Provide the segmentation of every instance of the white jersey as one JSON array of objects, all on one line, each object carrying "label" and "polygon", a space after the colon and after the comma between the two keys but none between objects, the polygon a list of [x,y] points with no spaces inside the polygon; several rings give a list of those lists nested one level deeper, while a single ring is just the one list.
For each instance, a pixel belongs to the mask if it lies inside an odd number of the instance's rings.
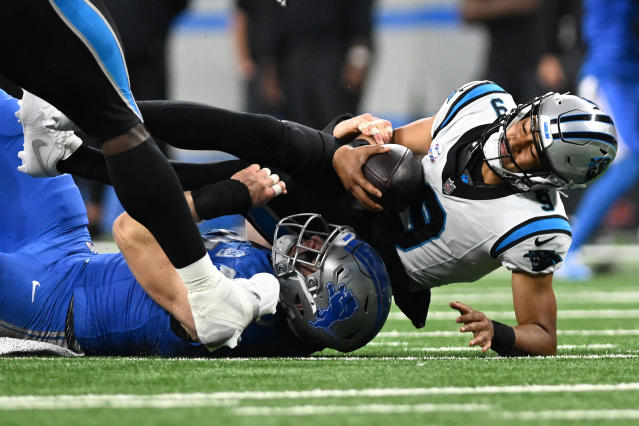
[{"label": "white jersey", "polygon": [[[395,237],[398,254],[407,273],[420,288],[437,286],[452,283],[474,281],[503,265],[510,270],[539,274],[551,273],[559,267],[571,243],[571,232],[564,208],[557,191],[536,195],[532,193],[517,193],[504,186],[474,185],[470,171],[464,171],[462,158],[471,158],[468,153],[478,140],[485,126],[494,122],[498,117],[516,106],[511,96],[496,84],[488,81],[479,81],[466,84],[449,96],[437,114],[432,129],[432,141],[429,153],[421,160],[426,184],[424,199],[419,208],[413,206],[400,214],[401,221],[396,221]],[[478,149],[475,155],[482,155]]]}]

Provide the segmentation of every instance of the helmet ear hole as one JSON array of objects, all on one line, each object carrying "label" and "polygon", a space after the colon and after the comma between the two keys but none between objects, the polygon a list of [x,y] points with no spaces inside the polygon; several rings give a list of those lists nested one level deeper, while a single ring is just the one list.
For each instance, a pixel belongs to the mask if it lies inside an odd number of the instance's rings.
[{"label": "helmet ear hole", "polygon": [[364,307],[364,312],[368,313],[368,306],[369,300],[369,296],[367,296],[365,300]]}]

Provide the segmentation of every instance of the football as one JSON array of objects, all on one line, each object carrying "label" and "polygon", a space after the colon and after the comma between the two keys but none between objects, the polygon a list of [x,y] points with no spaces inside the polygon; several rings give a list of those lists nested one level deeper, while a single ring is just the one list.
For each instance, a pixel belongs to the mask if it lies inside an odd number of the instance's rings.
[{"label": "football", "polygon": [[418,158],[414,156],[411,150],[401,145],[393,144],[387,144],[391,149],[386,153],[371,155],[362,168],[365,177],[377,188],[381,191],[382,195],[381,199],[371,198],[380,204],[386,209],[393,211],[398,211],[402,210],[419,198],[421,190],[424,184],[422,167]]}]

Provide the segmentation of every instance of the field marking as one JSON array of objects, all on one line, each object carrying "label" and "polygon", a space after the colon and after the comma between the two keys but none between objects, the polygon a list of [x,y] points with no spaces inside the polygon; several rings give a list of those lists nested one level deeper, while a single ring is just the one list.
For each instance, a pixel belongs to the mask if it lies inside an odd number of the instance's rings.
[{"label": "field marking", "polygon": [[[617,330],[613,329],[606,329],[604,330],[558,330],[557,333],[560,336],[639,336],[639,329],[621,329]],[[391,330],[378,333],[377,338],[382,337],[386,338],[395,337],[447,337],[464,336],[464,333],[457,331],[429,331],[431,332],[410,331],[406,332],[402,331]]]},{"label": "field marking", "polygon": [[426,404],[371,404],[349,405],[306,405],[282,407],[254,406],[237,407],[233,409],[234,414],[245,416],[268,416],[272,415],[289,416],[327,415],[340,414],[387,414],[410,413],[453,412],[468,412],[487,411],[491,410],[492,406],[485,404]]},{"label": "field marking", "polygon": [[556,410],[534,411],[514,411],[496,412],[494,416],[512,420],[530,420],[534,421],[545,420],[596,420],[629,419],[639,419],[639,410],[633,409],[616,409],[612,410],[608,409],[599,410],[595,409],[593,410]]},{"label": "field marking", "polygon": [[[557,314],[559,319],[577,319],[584,318],[588,319],[599,318],[639,318],[639,309],[595,309],[591,310],[559,310]],[[439,311],[429,312],[427,318],[433,320],[438,320],[449,319],[453,320],[459,316],[458,312],[451,309],[451,311]],[[497,319],[515,319],[515,315],[513,311],[483,311],[487,317]],[[402,312],[393,312],[388,315],[388,320],[406,320],[407,318]]]},{"label": "field marking", "polygon": [[[387,341],[389,342],[371,342],[367,344],[370,346],[378,346],[401,347],[405,350],[413,350],[427,352],[436,352],[459,351],[465,352],[470,351],[474,352],[478,350],[478,347],[460,346],[434,347],[412,347],[409,342]],[[580,345],[558,345],[556,349],[563,350],[588,349],[613,349],[618,346],[614,344],[584,344]]]},{"label": "field marking", "polygon": [[[491,410],[491,406],[484,404],[368,404],[355,406],[339,405],[306,405],[283,407],[274,407],[254,406],[238,407],[233,409],[234,414],[244,416],[301,416],[347,414],[395,414],[441,412],[478,412]],[[534,411],[493,411],[489,417],[513,420],[533,421],[548,420],[606,420],[639,419],[639,410],[629,409],[612,410],[608,409],[593,410],[556,410]]]},{"label": "field marking", "polygon": [[616,392],[639,391],[639,383],[619,383],[617,384],[527,385],[460,387],[400,388],[331,389],[268,391],[228,391],[209,393],[178,393],[147,395],[123,394],[59,395],[49,396],[0,396],[0,410],[41,409],[117,408],[165,408],[215,406],[237,406],[238,401],[247,400],[278,400],[355,397],[388,397],[438,395],[463,395],[555,393]]},{"label": "field marking", "polygon": [[[639,291],[623,291],[601,292],[575,291],[556,291],[557,300],[561,302],[588,302],[629,303],[639,301]],[[441,303],[451,301],[457,298],[466,303],[488,303],[493,302],[495,303],[512,302],[512,293],[510,289],[506,289],[502,292],[481,293],[464,295],[459,293],[443,294],[433,293],[431,303]]]},{"label": "field marking", "polygon": [[211,398],[208,394],[177,394],[136,395],[132,394],[108,394],[37,396],[6,396],[0,397],[0,410],[6,411],[17,410],[30,410],[34,409],[43,410],[102,408],[119,408],[123,409],[138,408],[157,408],[161,409],[199,407],[228,407],[237,405],[237,401],[230,399]]}]

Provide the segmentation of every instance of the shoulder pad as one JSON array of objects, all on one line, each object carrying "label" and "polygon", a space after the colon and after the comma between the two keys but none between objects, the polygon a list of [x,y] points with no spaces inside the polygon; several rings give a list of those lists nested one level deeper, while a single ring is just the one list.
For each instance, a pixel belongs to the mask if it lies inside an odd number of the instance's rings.
[{"label": "shoulder pad", "polygon": [[505,90],[495,83],[485,80],[483,81],[473,81],[462,86],[450,94],[438,112],[434,123],[431,130],[433,139],[444,128],[445,128],[462,109],[478,99],[482,98],[490,94],[499,93],[508,94]]}]

